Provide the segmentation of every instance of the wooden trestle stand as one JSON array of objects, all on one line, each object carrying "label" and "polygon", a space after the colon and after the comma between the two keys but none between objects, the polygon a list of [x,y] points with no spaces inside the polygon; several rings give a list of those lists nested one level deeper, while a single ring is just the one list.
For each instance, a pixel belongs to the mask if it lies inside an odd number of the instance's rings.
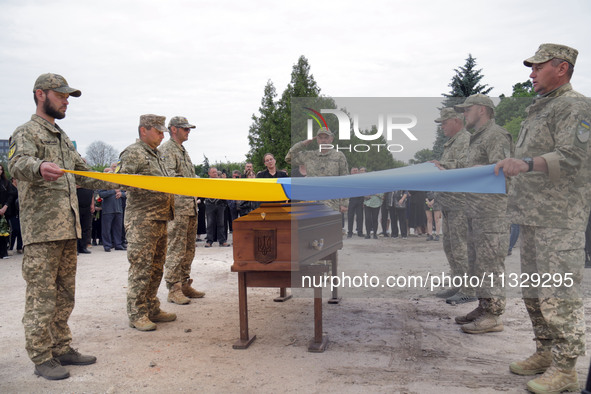
[{"label": "wooden trestle stand", "polygon": [[[240,339],[233,345],[233,349],[246,349],[256,339],[255,335],[250,336],[248,329],[247,287],[280,287],[280,296],[274,301],[284,301],[292,297],[286,293],[286,288],[302,288],[302,277],[309,277],[312,283],[318,283],[330,271],[332,275],[337,275],[338,264],[337,251],[342,248],[342,215],[318,203],[294,203],[278,204],[263,204],[257,209],[233,222],[233,252],[234,262],[230,270],[238,273],[239,316],[240,322]],[[314,337],[307,350],[311,352],[324,352],[329,339],[322,332],[322,287],[317,285],[314,289]],[[339,299],[336,287],[328,303],[338,303]],[[320,259],[330,261],[330,265],[319,263]]]}]

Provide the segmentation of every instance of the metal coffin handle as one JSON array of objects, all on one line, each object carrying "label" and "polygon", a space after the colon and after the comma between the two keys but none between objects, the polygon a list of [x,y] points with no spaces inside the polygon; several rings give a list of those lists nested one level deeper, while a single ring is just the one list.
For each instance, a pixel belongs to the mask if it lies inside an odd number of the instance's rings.
[{"label": "metal coffin handle", "polygon": [[321,238],[318,240],[313,240],[311,243],[311,245],[314,249],[319,251],[323,249],[324,244],[324,240],[325,239]]}]

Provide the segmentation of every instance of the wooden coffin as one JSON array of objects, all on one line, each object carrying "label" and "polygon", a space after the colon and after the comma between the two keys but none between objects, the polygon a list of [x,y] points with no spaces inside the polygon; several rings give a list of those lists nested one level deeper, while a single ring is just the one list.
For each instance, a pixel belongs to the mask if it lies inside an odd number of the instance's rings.
[{"label": "wooden coffin", "polygon": [[233,252],[234,262],[231,268],[233,272],[256,271],[298,271],[302,268],[324,258],[342,248],[342,219],[341,214],[319,203],[271,203],[265,204],[245,216],[238,218],[233,223]]}]

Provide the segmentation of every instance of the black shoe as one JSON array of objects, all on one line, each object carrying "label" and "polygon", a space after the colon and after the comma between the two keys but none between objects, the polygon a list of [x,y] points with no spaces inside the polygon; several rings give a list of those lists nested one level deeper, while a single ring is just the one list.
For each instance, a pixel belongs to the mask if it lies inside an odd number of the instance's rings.
[{"label": "black shoe", "polygon": [[370,236],[369,234],[365,236],[365,239],[371,239],[371,234]]},{"label": "black shoe", "polygon": [[205,248],[209,248],[212,247],[212,243],[211,242],[207,242],[204,246]]},{"label": "black shoe", "polygon": [[90,252],[87,248],[82,248],[84,249],[79,249],[78,252],[84,254],[91,254],[91,250]]},{"label": "black shoe", "polygon": [[70,347],[67,352],[62,355],[54,357],[62,365],[88,365],[96,363],[96,357],[87,355],[83,355],[74,349]]},{"label": "black shoe", "polygon": [[376,235],[374,232],[373,239],[378,239],[377,233]]},{"label": "black shoe", "polygon": [[111,252],[111,248],[109,247],[104,247],[104,251],[107,252]]},{"label": "black shoe", "polygon": [[97,244],[96,240],[92,240],[92,244],[93,246],[97,246]]},{"label": "black shoe", "polygon": [[360,237],[364,237],[364,234],[362,232],[358,232],[358,236]]},{"label": "black shoe", "polygon": [[49,380],[58,380],[65,379],[70,377],[70,373],[64,368],[56,358],[51,359],[38,365],[35,365],[35,369],[34,373],[37,375]]},{"label": "black shoe", "polygon": [[347,238],[352,238],[353,233],[349,232],[351,233],[348,233]]},{"label": "black shoe", "polygon": [[115,250],[126,250],[128,249],[124,246],[117,246],[116,245]]},{"label": "black shoe", "polygon": [[395,238],[395,239],[399,237],[398,235],[392,235],[391,238]]},{"label": "black shoe", "polygon": [[232,245],[229,243],[225,242],[218,245],[221,247],[229,247]]}]

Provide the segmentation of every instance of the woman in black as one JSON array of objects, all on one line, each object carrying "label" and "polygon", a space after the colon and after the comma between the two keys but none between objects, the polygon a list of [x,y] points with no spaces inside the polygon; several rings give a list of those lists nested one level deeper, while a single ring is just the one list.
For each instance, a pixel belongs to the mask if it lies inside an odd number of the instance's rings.
[{"label": "woman in black", "polygon": [[[276,161],[274,155],[270,153],[265,153],[263,157],[264,163],[267,168],[263,171],[257,172],[256,178],[284,178],[289,176],[285,171],[277,170],[276,165]],[[257,208],[261,203],[265,203],[267,201],[263,201],[257,204]]]},{"label": "woman in black", "polygon": [[5,174],[4,166],[0,164],[0,220],[3,224],[0,224],[0,258],[7,258],[8,256],[9,227],[8,220],[9,220],[16,195],[13,187]]},{"label": "woman in black", "polygon": [[281,178],[288,177],[288,175],[285,171],[277,170],[276,167],[276,161],[274,155],[270,153],[266,153],[263,157],[264,161],[264,165],[267,167],[266,170],[257,173],[256,178]]}]

